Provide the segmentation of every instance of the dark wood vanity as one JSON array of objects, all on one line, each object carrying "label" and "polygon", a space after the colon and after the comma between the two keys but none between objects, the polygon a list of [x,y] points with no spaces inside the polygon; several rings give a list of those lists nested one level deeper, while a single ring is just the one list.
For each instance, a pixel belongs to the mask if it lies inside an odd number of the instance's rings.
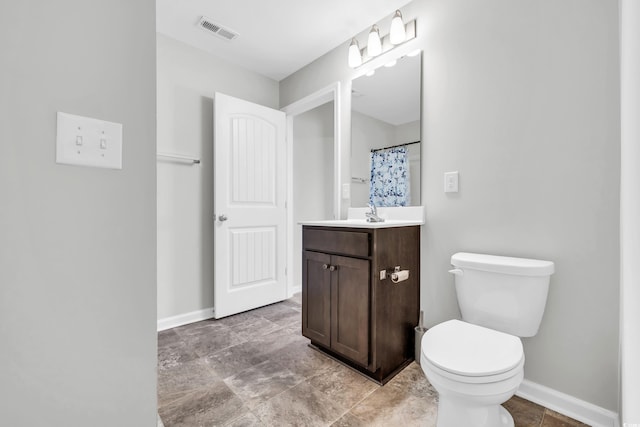
[{"label": "dark wood vanity", "polygon": [[[303,225],[302,334],[311,340],[311,345],[334,358],[360,371],[378,383],[384,384],[414,359],[414,328],[417,324],[419,315],[420,251],[420,226],[356,228]],[[396,266],[410,271],[408,280],[392,283],[391,274]],[[382,271],[387,277],[381,280]]]}]

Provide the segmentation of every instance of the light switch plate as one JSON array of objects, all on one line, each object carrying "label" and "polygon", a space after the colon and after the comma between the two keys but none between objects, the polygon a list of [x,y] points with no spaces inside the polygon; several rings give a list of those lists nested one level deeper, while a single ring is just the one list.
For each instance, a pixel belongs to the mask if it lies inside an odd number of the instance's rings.
[{"label": "light switch plate", "polygon": [[66,113],[57,112],[56,163],[114,169],[122,169],[122,124],[105,121]]},{"label": "light switch plate", "polygon": [[453,172],[446,172],[444,175],[444,193],[458,192],[458,177],[459,179],[458,170]]}]

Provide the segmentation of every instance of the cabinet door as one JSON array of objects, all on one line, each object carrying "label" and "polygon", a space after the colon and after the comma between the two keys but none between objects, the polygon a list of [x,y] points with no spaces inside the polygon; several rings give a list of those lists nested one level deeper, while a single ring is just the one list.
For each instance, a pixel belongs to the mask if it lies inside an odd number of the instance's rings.
[{"label": "cabinet door", "polygon": [[370,265],[368,260],[336,256],[331,256],[331,264],[334,268],[331,278],[331,349],[358,363],[366,367],[369,360],[369,333]]},{"label": "cabinet door", "polygon": [[331,287],[331,273],[329,269],[331,257],[326,254],[308,251],[304,251],[303,256],[302,304],[302,311],[303,315],[302,324],[302,334],[306,337],[328,347],[330,346],[330,325],[331,301],[330,297]]}]

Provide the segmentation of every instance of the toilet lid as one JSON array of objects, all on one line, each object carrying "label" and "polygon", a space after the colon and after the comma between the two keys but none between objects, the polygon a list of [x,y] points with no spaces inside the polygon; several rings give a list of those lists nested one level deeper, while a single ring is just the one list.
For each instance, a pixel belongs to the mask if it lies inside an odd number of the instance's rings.
[{"label": "toilet lid", "polygon": [[463,376],[485,376],[499,374],[515,368],[522,360],[524,356],[522,344],[518,337],[476,325],[457,320],[450,320],[429,329],[422,338],[421,348],[424,355],[432,364],[446,371]]}]

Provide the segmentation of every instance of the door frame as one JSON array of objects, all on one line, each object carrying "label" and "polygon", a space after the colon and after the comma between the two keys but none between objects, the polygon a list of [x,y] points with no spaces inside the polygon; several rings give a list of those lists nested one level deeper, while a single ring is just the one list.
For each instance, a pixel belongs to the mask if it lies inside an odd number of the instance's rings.
[{"label": "door frame", "polygon": [[342,176],[342,153],[343,145],[341,135],[341,99],[340,95],[341,85],[339,81],[331,84],[301,99],[280,109],[286,114],[286,138],[287,166],[287,201],[286,205],[287,223],[287,242],[286,246],[287,268],[287,288],[289,297],[296,293],[301,291],[301,284],[296,287],[294,279],[290,273],[294,262],[293,245],[294,234],[293,209],[294,204],[293,195],[293,127],[295,117],[311,110],[328,102],[334,101],[334,184],[334,203],[333,210],[334,219],[340,219],[342,207],[342,194],[341,190]]},{"label": "door frame", "polygon": [[636,403],[640,395],[640,383],[636,380],[640,379],[640,341],[638,333],[640,326],[637,304],[640,300],[640,290],[637,285],[640,278],[640,268],[636,261],[640,252],[640,226],[637,219],[640,212],[640,200],[638,191],[640,179],[640,150],[637,145],[640,140],[640,130],[636,118],[640,112],[640,79],[637,72],[640,68],[640,58],[637,53],[640,46],[637,38],[640,21],[640,5],[630,0],[623,0],[620,4],[621,63],[620,67],[621,89],[621,107],[620,224],[620,333],[620,399],[619,408],[620,424],[633,423],[640,419],[640,410]]}]

